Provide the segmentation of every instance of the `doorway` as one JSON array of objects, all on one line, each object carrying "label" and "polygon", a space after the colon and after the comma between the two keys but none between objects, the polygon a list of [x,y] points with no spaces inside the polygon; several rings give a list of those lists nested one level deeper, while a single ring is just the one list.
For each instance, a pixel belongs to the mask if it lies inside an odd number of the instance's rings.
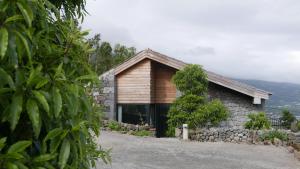
[{"label": "doorway", "polygon": [[167,114],[169,110],[170,106],[170,104],[155,104],[155,121],[156,133],[156,137],[166,137],[166,133],[168,128],[167,123],[168,117],[167,119]]}]

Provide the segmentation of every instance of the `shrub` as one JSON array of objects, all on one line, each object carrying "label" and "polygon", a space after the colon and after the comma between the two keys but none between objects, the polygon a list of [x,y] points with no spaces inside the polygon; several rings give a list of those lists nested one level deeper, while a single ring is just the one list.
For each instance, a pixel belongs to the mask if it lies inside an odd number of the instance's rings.
[{"label": "shrub", "polygon": [[145,136],[151,136],[152,134],[150,131],[146,130],[137,130],[139,131],[134,131],[132,134],[132,135],[144,137]]},{"label": "shrub", "polygon": [[192,116],[190,116],[190,123],[189,125],[193,128],[198,127],[202,127],[209,124],[210,125],[215,126],[219,125],[221,121],[223,121],[227,119],[229,115],[227,108],[223,105],[221,101],[217,99],[215,99],[202,106],[197,109],[195,113],[194,112]]},{"label": "shrub", "polygon": [[108,125],[108,129],[109,128],[114,131],[120,131],[121,129],[121,127],[119,123],[115,121],[109,121]]},{"label": "shrub", "polygon": [[260,138],[262,141],[269,140],[273,142],[275,138],[279,139],[283,141],[287,141],[288,140],[288,136],[287,133],[281,131],[275,130],[271,131],[265,133],[260,136]]},{"label": "shrub", "polygon": [[282,122],[283,126],[287,128],[288,129],[292,128],[291,127],[291,124],[296,120],[295,116],[291,113],[290,112],[290,111],[286,109],[282,111],[282,115],[280,119],[282,120]]},{"label": "shrub", "polygon": [[[168,116],[168,124],[170,128],[174,128],[170,130],[173,130],[176,127],[178,127],[185,123],[190,123],[190,121],[194,115],[193,115],[201,105],[203,105],[205,102],[203,97],[191,94],[187,94],[177,98],[171,106],[167,116]],[[169,132],[172,133],[171,131]]]},{"label": "shrub", "polygon": [[188,124],[189,128],[195,128],[199,126],[204,126],[208,124],[214,125],[218,125],[221,121],[226,120],[228,116],[228,112],[224,105],[222,104],[220,100],[214,100],[209,103],[207,96],[207,91],[208,85],[207,76],[201,66],[197,65],[190,65],[179,71],[174,75],[173,80],[177,88],[177,89],[181,91],[183,95],[175,100],[173,104],[172,104],[168,113],[168,127],[167,136],[173,136],[175,132],[174,129],[184,124]]},{"label": "shrub", "polygon": [[248,114],[249,122],[248,120],[245,124],[245,128],[248,129],[256,130],[265,129],[269,129],[270,127],[270,123],[265,113],[266,112],[260,112],[258,113],[254,113]]},{"label": "shrub", "polygon": [[90,95],[90,88],[97,80],[96,74],[91,71],[87,61],[91,50],[86,40],[87,32],[83,32],[76,26],[79,18],[85,15],[84,9],[86,0],[0,0],[0,131],[0,169],[25,168],[86,169],[94,167],[99,156],[106,161],[107,154],[95,141],[95,137],[99,136],[100,112],[98,108],[94,106],[92,97]]}]

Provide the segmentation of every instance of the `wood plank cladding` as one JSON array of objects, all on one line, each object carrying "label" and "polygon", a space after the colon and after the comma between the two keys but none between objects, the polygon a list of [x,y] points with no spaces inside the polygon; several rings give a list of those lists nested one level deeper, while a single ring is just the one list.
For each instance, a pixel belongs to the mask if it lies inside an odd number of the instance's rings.
[{"label": "wood plank cladding", "polygon": [[121,73],[116,76],[117,86],[117,102],[120,103],[151,103],[151,83],[150,85],[151,77],[151,61],[148,59],[146,59],[139,62],[128,69]]},{"label": "wood plank cladding", "polygon": [[155,103],[172,103],[176,98],[176,90],[175,86],[171,81],[172,76],[176,73],[176,69],[170,67],[152,60],[148,59],[144,59],[123,72],[116,76],[117,86],[117,102],[125,104],[139,104],[146,103],[144,104]]},{"label": "wood plank cladding", "polygon": [[152,65],[152,71],[153,83],[152,81],[153,86],[152,89],[155,90],[151,92],[155,95],[152,98],[152,103],[172,103],[176,98],[176,86],[171,82],[172,76],[176,73],[176,69],[170,67],[159,63],[157,62],[153,62]]}]

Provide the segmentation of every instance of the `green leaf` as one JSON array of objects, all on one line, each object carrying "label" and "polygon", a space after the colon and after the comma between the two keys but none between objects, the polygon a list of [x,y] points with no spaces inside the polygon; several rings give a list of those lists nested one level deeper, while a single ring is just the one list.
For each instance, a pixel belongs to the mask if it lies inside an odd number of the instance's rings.
[{"label": "green leaf", "polygon": [[56,157],[58,155],[56,154],[43,154],[39,156],[38,156],[33,159],[33,162],[39,163],[48,161]]},{"label": "green leaf", "polygon": [[60,167],[60,169],[64,169],[65,165],[66,166],[68,158],[69,158],[70,152],[70,143],[68,139],[64,139],[64,140],[61,147],[59,157],[59,163],[58,163]]},{"label": "green leaf", "polygon": [[13,16],[12,16],[6,19],[4,23],[5,24],[9,22],[11,22],[19,20],[23,20],[24,19],[22,15],[15,15]]},{"label": "green leaf", "polygon": [[99,78],[95,75],[84,75],[82,76],[81,76],[77,78],[76,77],[76,81],[83,80],[88,80],[97,81],[98,79]]},{"label": "green leaf", "polygon": [[0,95],[6,93],[13,91],[15,91],[13,89],[9,88],[1,88],[0,91]]},{"label": "green leaf", "polygon": [[55,87],[54,86],[52,90],[53,108],[53,112],[56,118],[60,117],[59,116],[60,111],[61,113],[62,107],[62,99],[59,89]]},{"label": "green leaf", "polygon": [[52,153],[56,152],[62,140],[62,138],[58,137],[53,139],[52,139],[50,143],[50,153]]},{"label": "green leaf", "polygon": [[0,139],[0,152],[5,145],[6,141],[6,139],[8,138],[4,137]]},{"label": "green leaf", "polygon": [[7,152],[8,153],[18,153],[23,151],[33,143],[30,141],[18,141],[18,142],[14,144],[11,146],[10,147]]},{"label": "green leaf", "polygon": [[30,169],[27,167],[22,163],[18,161],[14,163],[18,166],[19,169]]},{"label": "green leaf", "polygon": [[9,162],[6,164],[7,169],[19,169],[17,165],[13,163]]},{"label": "green leaf", "polygon": [[8,42],[8,32],[6,28],[2,27],[0,30],[0,56],[2,60],[3,58],[4,57],[7,50]]},{"label": "green leaf", "polygon": [[10,106],[9,118],[10,126],[11,130],[13,131],[17,125],[20,117],[21,112],[22,112],[23,96],[20,94],[15,94],[12,99],[12,102]]},{"label": "green leaf", "polygon": [[14,31],[15,33],[19,38],[22,42],[28,57],[28,61],[30,65],[32,65],[32,61],[31,54],[28,43],[26,39],[22,34],[17,31]]},{"label": "green leaf", "polygon": [[17,5],[23,16],[25,20],[29,27],[31,27],[32,22],[33,18],[33,15],[31,9],[27,6],[26,6],[25,2],[24,4],[22,3],[17,2]]},{"label": "green leaf", "polygon": [[0,79],[1,81],[9,84],[10,88],[15,89],[15,85],[10,75],[7,73],[6,72],[4,69],[0,68]]},{"label": "green leaf", "polygon": [[40,131],[41,127],[40,122],[41,124],[40,117],[38,106],[35,100],[31,99],[30,98],[27,102],[26,106],[28,115],[30,120],[32,124],[33,130],[36,138],[38,138]]},{"label": "green leaf", "polygon": [[43,107],[44,110],[48,113],[49,113],[49,106],[47,101],[44,95],[42,94],[41,93],[41,92],[35,90],[31,92],[33,93],[35,97]]},{"label": "green leaf", "polygon": [[60,135],[64,132],[64,130],[60,128],[56,128],[54,129],[53,129],[49,132],[48,133],[44,139],[43,142],[47,142],[46,141],[54,138]]},{"label": "green leaf", "polygon": [[38,89],[42,87],[48,83],[50,81],[48,79],[44,78],[45,79],[40,80],[37,84],[35,88]]}]

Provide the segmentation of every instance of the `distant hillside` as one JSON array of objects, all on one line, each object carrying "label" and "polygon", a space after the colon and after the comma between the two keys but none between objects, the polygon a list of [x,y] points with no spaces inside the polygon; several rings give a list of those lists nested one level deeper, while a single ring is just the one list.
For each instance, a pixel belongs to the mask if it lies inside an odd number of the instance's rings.
[{"label": "distant hillside", "polygon": [[257,80],[252,80],[236,79],[239,81],[253,86],[257,88],[265,90],[270,92],[273,94],[270,99],[270,100],[267,101],[266,110],[268,112],[275,112],[273,113],[281,112],[282,109],[287,108],[292,112],[297,115],[300,116],[300,84],[284,83],[273,82]]}]

